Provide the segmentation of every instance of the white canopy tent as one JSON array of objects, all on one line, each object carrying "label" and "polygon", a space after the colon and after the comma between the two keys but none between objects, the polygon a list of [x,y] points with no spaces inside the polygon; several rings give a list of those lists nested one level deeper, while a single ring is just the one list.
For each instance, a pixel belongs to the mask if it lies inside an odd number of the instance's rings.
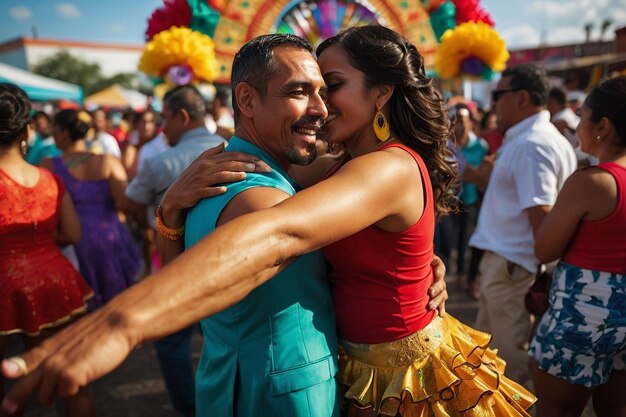
[{"label": "white canopy tent", "polygon": [[9,82],[17,85],[25,91],[31,100],[36,101],[60,100],[64,99],[74,101],[82,104],[83,96],[83,91],[80,86],[41,76],[29,72],[6,64],[0,63],[0,82]]}]

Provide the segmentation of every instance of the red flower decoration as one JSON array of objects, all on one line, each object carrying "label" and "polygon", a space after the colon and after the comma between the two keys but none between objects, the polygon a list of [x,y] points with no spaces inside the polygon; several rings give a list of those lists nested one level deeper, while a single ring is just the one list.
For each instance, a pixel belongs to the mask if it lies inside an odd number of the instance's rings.
[{"label": "red flower decoration", "polygon": [[456,10],[455,18],[457,25],[466,22],[484,22],[493,28],[494,23],[489,13],[479,5],[479,0],[452,0],[455,6]]},{"label": "red flower decoration", "polygon": [[164,0],[164,4],[163,7],[156,9],[149,18],[147,28],[145,33],[146,41],[150,41],[156,34],[173,26],[186,27],[190,24],[192,15],[191,10],[188,4],[187,0]]},{"label": "red flower decoration", "polygon": [[220,12],[224,9],[226,4],[226,0],[208,0],[208,5],[212,8]]}]

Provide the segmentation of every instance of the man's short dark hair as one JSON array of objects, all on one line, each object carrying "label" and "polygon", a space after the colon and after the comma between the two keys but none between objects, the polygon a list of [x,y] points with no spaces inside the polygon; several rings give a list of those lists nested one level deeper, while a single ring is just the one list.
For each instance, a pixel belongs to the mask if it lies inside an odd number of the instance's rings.
[{"label": "man's short dark hair", "polygon": [[557,87],[552,87],[549,92],[549,100],[553,100],[557,103],[562,106],[566,106],[566,93],[561,88]]},{"label": "man's short dark hair", "polygon": [[49,122],[51,121],[50,116],[46,113],[42,111],[37,111],[33,114],[32,119],[34,120],[40,118],[40,117],[45,119]]},{"label": "man's short dark hair", "polygon": [[[234,92],[239,83],[245,82],[252,86],[263,98],[267,92],[267,84],[269,79],[279,71],[278,64],[274,57],[273,50],[277,47],[291,47],[304,50],[312,53],[312,46],[308,41],[295,35],[287,34],[267,34],[255,38],[246,43],[236,54],[233,62],[231,78],[232,91]],[[240,112],[237,105],[236,100],[233,100],[234,117],[237,118]]]},{"label": "man's short dark hair", "polygon": [[528,92],[534,105],[541,106],[546,105],[547,103],[550,86],[545,70],[534,65],[528,64],[523,64],[505,70],[502,74],[502,77],[511,77],[510,84],[510,89],[520,90],[524,90]]},{"label": "man's short dark hair", "polygon": [[194,86],[188,85],[184,85],[175,87],[167,92],[164,97],[163,101],[171,111],[175,113],[183,109],[187,111],[191,119],[198,120],[204,118],[206,113],[204,100],[201,94]]}]

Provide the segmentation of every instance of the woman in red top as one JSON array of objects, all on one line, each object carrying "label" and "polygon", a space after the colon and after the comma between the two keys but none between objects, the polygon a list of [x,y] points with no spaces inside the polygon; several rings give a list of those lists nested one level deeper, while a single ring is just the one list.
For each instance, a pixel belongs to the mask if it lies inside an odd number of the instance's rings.
[{"label": "woman in red top", "polygon": [[550,307],[542,318],[532,343],[530,353],[535,360],[534,378],[539,400],[537,408],[538,416],[579,416],[591,396],[597,416],[625,416],[626,406],[626,284],[626,77],[622,76],[602,83],[592,90],[581,109],[581,121],[577,130],[583,151],[599,158],[599,165],[580,170],[571,175],[563,187],[552,210],[543,221],[536,236],[535,252],[541,262],[548,262],[561,258],[553,277],[550,293]]},{"label": "woman in red top", "polygon": [[[526,415],[524,409],[532,404],[532,396],[503,376],[504,365],[487,346],[489,336],[470,329],[448,315],[442,319],[426,308],[428,301],[427,290],[433,279],[430,264],[432,260],[435,217],[449,211],[449,188],[454,175],[447,163],[445,145],[450,130],[442,98],[424,74],[423,59],[413,46],[391,30],[381,27],[368,27],[348,30],[323,42],[317,49],[318,61],[328,88],[327,103],[329,115],[325,124],[326,140],[331,143],[343,143],[352,160],[334,175],[341,177],[342,170],[358,169],[362,176],[379,176],[373,181],[396,189],[385,197],[388,212],[359,231],[326,246],[324,252],[331,266],[330,277],[337,318],[338,335],[347,354],[341,363],[339,378],[348,388],[345,398],[352,399],[350,412],[368,415],[424,415],[445,410],[452,414],[467,410],[484,415]],[[362,204],[362,210],[381,210],[375,205]],[[384,169],[385,164],[397,169]],[[357,168],[348,166],[360,162]]]},{"label": "woman in red top", "polygon": [[[428,287],[432,284],[431,267],[435,215],[447,212],[455,173],[447,157],[446,146],[450,128],[444,101],[425,73],[423,59],[415,47],[395,32],[377,25],[349,29],[321,44],[317,51],[326,86],[328,115],[325,127],[328,142],[343,145],[350,158],[333,175],[268,209],[238,217],[215,230],[152,277],[123,293],[95,314],[107,324],[107,331],[93,329],[91,318],[45,346],[52,356],[47,359],[35,353],[23,356],[33,367],[42,360],[62,367],[74,377],[58,383],[61,392],[109,371],[140,341],[161,335],[230,306],[284,267],[289,259],[336,242],[326,250],[333,268],[331,277],[337,302],[339,333],[348,354],[339,376],[350,388],[347,395],[354,402],[350,413],[361,411],[371,415],[446,415],[524,416],[535,398],[503,375],[504,364],[487,346],[489,336],[466,327],[448,315],[442,319],[426,308]],[[306,66],[310,78],[275,62],[276,77],[249,79],[233,86],[240,117],[260,114],[257,127],[265,133],[267,145],[298,156],[310,156],[317,128],[312,121],[305,131],[295,122],[320,111],[320,94],[317,68]],[[163,206],[163,223],[171,228],[180,226]],[[8,402],[17,400],[37,373],[16,389]],[[266,118],[268,102],[276,106],[278,123]],[[138,325],[148,319],[151,326]],[[98,348],[104,341],[108,349]],[[80,336],[82,345],[73,341]]]},{"label": "woman in red top", "polygon": [[[94,294],[76,270],[62,254],[57,245],[76,243],[80,238],[80,227],[74,207],[59,178],[44,169],[33,166],[24,161],[20,145],[27,139],[30,104],[25,93],[13,84],[0,83],[0,355],[4,356],[9,334],[22,334],[26,348],[32,348],[76,316],[86,312],[86,300]],[[67,401],[67,416],[88,416],[93,414],[93,404],[89,394],[82,390]],[[4,381],[0,377],[0,396]]]}]

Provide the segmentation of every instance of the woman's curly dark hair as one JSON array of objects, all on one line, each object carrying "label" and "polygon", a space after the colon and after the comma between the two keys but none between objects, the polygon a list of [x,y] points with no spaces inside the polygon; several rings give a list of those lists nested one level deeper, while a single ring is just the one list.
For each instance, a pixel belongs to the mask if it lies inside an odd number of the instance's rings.
[{"label": "woman's curly dark hair", "polygon": [[12,146],[17,140],[21,139],[26,131],[30,119],[31,103],[26,93],[21,89],[15,85],[10,83],[0,83],[0,147],[6,148]]},{"label": "woman's curly dark hair", "polygon": [[390,126],[402,142],[419,153],[427,166],[433,187],[435,202],[435,212],[438,217],[455,209],[455,201],[452,188],[457,177],[457,166],[450,151],[446,146],[451,130],[449,118],[444,99],[438,90],[434,87],[432,79],[426,76],[423,59],[416,47],[394,31],[381,26],[363,26],[348,29],[322,42],[317,49],[318,56],[327,48],[334,45],[339,45],[346,51],[353,66],[364,74],[367,86],[384,85],[394,85],[394,92],[390,99]]}]

